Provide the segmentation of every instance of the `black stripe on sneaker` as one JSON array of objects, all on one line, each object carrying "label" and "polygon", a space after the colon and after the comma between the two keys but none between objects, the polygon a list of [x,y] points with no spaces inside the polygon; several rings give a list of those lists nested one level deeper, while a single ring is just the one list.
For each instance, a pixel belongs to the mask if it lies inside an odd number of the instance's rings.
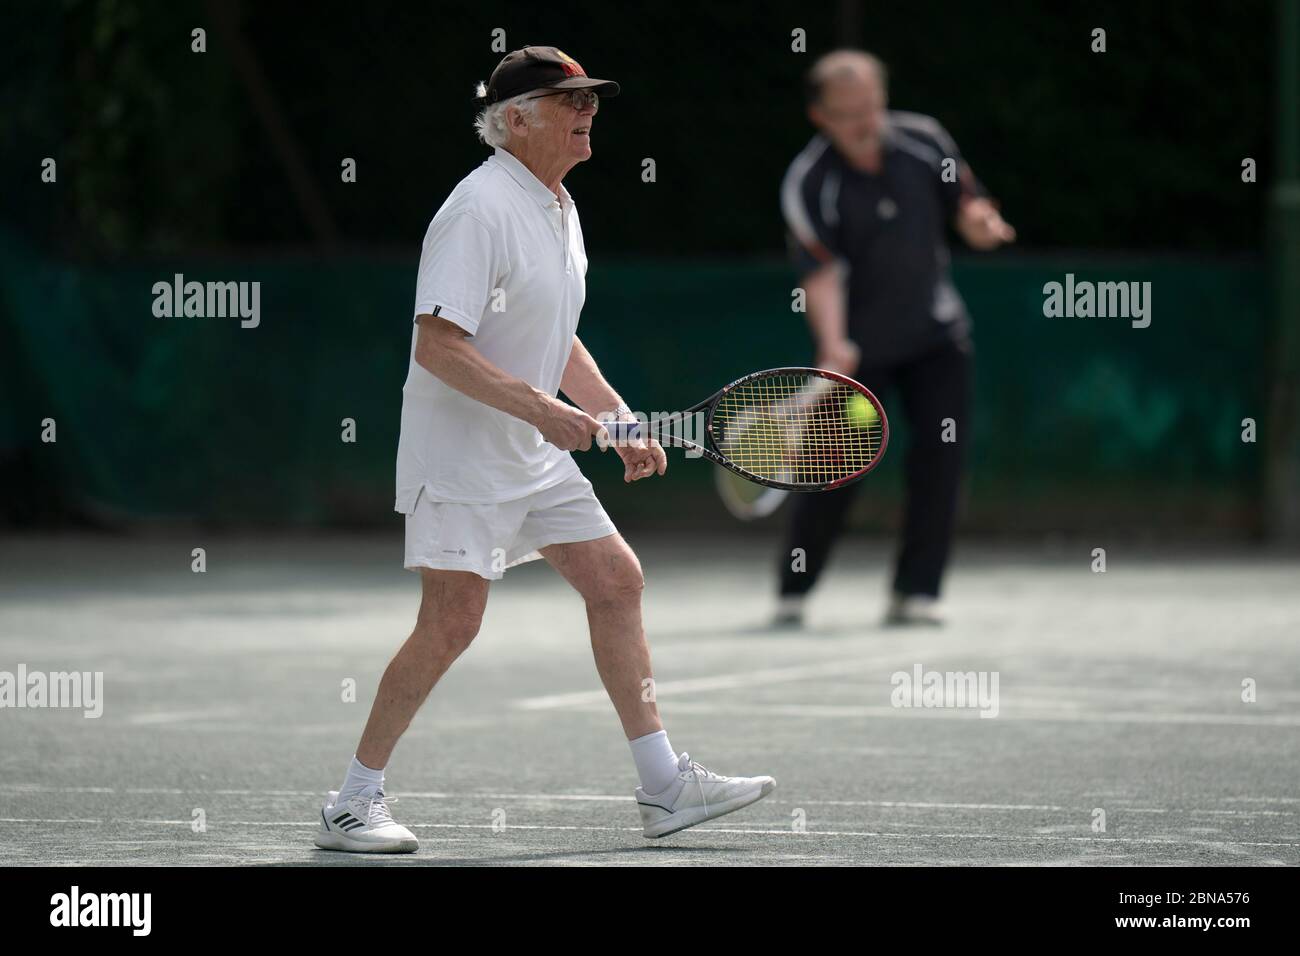
[{"label": "black stripe on sneaker", "polygon": [[349,832],[357,828],[363,827],[364,825],[361,821],[353,819],[350,823],[342,824],[342,829]]},{"label": "black stripe on sneaker", "polygon": [[674,812],[671,808],[662,806],[662,805],[641,801],[637,801],[638,805],[659,808],[670,814]]}]

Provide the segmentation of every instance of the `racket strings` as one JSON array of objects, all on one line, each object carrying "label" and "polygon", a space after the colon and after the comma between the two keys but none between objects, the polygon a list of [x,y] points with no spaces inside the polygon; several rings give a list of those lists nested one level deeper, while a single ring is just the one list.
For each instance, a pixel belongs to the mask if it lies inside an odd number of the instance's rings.
[{"label": "racket strings", "polygon": [[760,478],[798,486],[816,487],[855,475],[872,464],[879,452],[883,438],[883,423],[868,399],[853,387],[819,375],[779,373],[746,381],[721,397],[715,407],[712,422],[713,438],[720,452],[736,466]]}]

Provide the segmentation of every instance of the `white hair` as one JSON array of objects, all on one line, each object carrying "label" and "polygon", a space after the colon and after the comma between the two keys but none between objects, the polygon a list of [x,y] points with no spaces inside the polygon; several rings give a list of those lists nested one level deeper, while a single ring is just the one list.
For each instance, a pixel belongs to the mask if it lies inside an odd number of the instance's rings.
[{"label": "white hair", "polygon": [[[530,126],[539,127],[543,125],[538,112],[536,101],[524,93],[486,106],[476,117],[474,124],[479,139],[490,147],[505,147],[511,137],[507,121],[507,109],[513,106],[521,111]],[[482,98],[486,96],[486,85],[480,82],[476,90],[476,96]]]}]

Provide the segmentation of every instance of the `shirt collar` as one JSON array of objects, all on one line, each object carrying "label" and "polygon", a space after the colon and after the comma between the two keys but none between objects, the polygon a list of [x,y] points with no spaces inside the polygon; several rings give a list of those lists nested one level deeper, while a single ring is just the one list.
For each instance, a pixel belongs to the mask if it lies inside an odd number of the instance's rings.
[{"label": "shirt collar", "polygon": [[[518,158],[502,147],[495,147],[493,159],[506,170],[521,187],[543,207],[548,207],[556,202],[556,195],[539,180]],[[562,206],[566,207],[572,204],[572,198],[565,187],[561,184],[560,189],[560,201]]]}]

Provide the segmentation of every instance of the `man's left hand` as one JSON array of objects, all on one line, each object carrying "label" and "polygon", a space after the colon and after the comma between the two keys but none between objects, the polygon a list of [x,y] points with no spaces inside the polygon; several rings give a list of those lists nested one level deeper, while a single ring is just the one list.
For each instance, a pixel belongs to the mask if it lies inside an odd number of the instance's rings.
[{"label": "man's left hand", "polygon": [[1001,216],[995,204],[987,198],[971,198],[964,202],[958,214],[956,226],[965,241],[973,248],[980,251],[988,251],[1006,243],[1014,242],[1016,237],[1015,230]]},{"label": "man's left hand", "polygon": [[666,472],[667,462],[666,454],[658,442],[653,439],[641,439],[634,443],[613,446],[625,464],[624,482],[633,482],[657,473],[662,476]]}]

